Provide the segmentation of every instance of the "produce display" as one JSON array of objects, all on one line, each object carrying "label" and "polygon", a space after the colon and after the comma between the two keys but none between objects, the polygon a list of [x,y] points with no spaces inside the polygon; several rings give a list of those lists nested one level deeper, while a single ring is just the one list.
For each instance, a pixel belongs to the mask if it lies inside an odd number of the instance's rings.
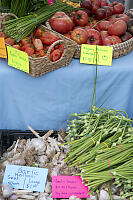
[{"label": "produce display", "polygon": [[[68,12],[68,14],[57,12],[50,18],[49,23],[52,29],[57,31],[57,32],[61,33],[75,41],[80,45],[82,44],[97,45],[112,45],[124,42],[132,38],[133,34],[132,28],[133,26],[132,16],[124,13],[124,9],[125,9],[123,4],[118,2],[114,2],[110,4],[105,0],[84,0],[80,5],[80,7],[78,11],[73,11],[70,15]],[[63,27],[62,25],[63,22]]]},{"label": "produce display", "polygon": [[[55,34],[51,32],[46,32],[44,28],[43,27],[39,27],[28,37],[26,37],[21,40],[20,41],[19,43],[15,43],[15,40],[12,38],[8,38],[6,34],[2,32],[0,32],[1,37],[3,35],[5,39],[6,44],[7,44],[19,50],[21,50],[27,53],[28,55],[34,57],[32,58],[43,57],[47,55],[47,52],[50,46],[51,45],[55,42],[59,40],[59,37]],[[50,59],[53,63],[54,62],[58,60],[59,60],[62,55],[64,51],[64,43],[58,43],[58,44],[54,46],[50,53]]]},{"label": "produce display", "polygon": [[16,40],[20,40],[25,37],[29,35],[37,26],[43,23],[48,19],[56,12],[61,11],[66,12],[75,10],[76,8],[73,7],[65,3],[58,1],[56,2],[50,6],[51,5],[47,5],[43,6],[33,14],[33,13],[28,15],[24,17],[22,17],[18,19],[14,19],[7,21],[3,23],[4,27],[4,31],[8,36],[13,38]]},{"label": "produce display", "polygon": [[[0,199],[17,200],[27,199],[44,200],[52,200],[52,176],[57,175],[68,175],[72,176],[77,175],[81,177],[83,182],[89,189],[88,194],[91,195],[90,200],[114,200],[118,199],[123,200],[133,200],[133,120],[129,118],[126,112],[113,109],[107,109],[100,107],[96,108],[96,91],[97,69],[97,58],[96,61],[96,71],[94,75],[94,89],[90,112],[78,114],[77,113],[71,114],[71,118],[68,122],[68,126],[67,130],[59,133],[55,137],[51,137],[53,131],[49,131],[46,135],[40,137],[40,135],[30,127],[29,128],[36,138],[30,139],[19,139],[8,149],[3,153],[0,163],[0,180],[2,180],[4,175],[6,165],[10,164],[46,168],[48,169],[48,175],[45,193],[13,189],[8,185],[0,186],[1,195]],[[51,6],[47,1],[37,1],[27,1],[23,2],[21,9],[19,11],[19,0],[11,0],[9,4],[13,13],[18,14],[18,19],[3,20],[2,24],[2,31],[0,31],[0,37],[3,37],[6,45],[27,53],[29,61],[29,69],[32,63],[33,76],[38,76],[63,66],[67,66],[71,60],[77,47],[83,44],[109,46],[123,43],[133,38],[133,14],[124,13],[125,8],[123,4],[118,2],[108,3],[107,0],[87,0],[81,1],[79,7],[73,6],[74,2],[69,1],[65,2],[54,0]],[[80,200],[79,198],[72,195],[68,200]],[[114,196],[117,194],[119,198],[112,197],[114,187],[116,191]],[[44,26],[45,22],[49,24],[51,29]],[[28,12],[28,8],[33,4],[33,8]],[[81,200],[89,200],[85,198]]]}]

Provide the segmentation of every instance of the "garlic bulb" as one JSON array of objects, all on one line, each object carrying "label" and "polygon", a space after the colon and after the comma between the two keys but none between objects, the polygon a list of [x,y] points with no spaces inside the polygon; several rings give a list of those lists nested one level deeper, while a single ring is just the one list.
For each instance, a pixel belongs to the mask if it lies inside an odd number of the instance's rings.
[{"label": "garlic bulb", "polygon": [[4,198],[7,198],[11,196],[13,192],[13,190],[10,186],[9,184],[6,184],[2,186],[2,193]]},{"label": "garlic bulb", "polygon": [[[42,156],[38,156],[38,160],[37,160],[40,164],[45,165],[47,161],[48,160],[46,155],[40,155]],[[40,166],[40,165],[39,164],[39,166]]]},{"label": "garlic bulb", "polygon": [[44,153],[46,149],[46,145],[44,141],[40,138],[33,138],[31,141],[31,146],[35,148],[35,149],[38,153],[38,155],[40,155]]},{"label": "garlic bulb", "polygon": [[100,196],[99,200],[110,200],[110,197],[107,191],[103,190],[100,191]]},{"label": "garlic bulb", "polygon": [[26,163],[24,159],[23,158],[21,159],[22,158],[15,160],[11,162],[11,164],[16,165],[20,165],[24,166]]}]

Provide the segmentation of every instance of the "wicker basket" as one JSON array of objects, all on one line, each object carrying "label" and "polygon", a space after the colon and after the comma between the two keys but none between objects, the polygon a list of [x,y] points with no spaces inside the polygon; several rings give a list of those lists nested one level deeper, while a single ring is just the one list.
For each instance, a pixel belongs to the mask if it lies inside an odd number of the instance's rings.
[{"label": "wicker basket", "polygon": [[[35,58],[31,58],[33,57],[29,56],[29,72],[28,74],[33,77],[38,77],[47,73],[55,70],[65,66],[69,65],[70,62],[73,57],[74,54],[76,49],[77,49],[77,43],[68,38],[67,38],[60,34],[52,30],[50,30],[45,26],[43,26],[46,32],[52,32],[56,34],[59,38],[59,40],[53,43],[48,50],[47,55],[43,57]],[[50,55],[51,50],[57,43],[64,43],[64,51],[60,59],[54,62],[50,61],[49,57]],[[9,16],[15,16],[12,14],[2,14],[0,17],[0,26],[2,31],[2,22],[5,21],[6,17]]]},{"label": "wicker basket", "polygon": [[[127,54],[131,51],[133,50],[133,37],[127,41],[124,42],[119,44],[113,45],[112,44],[113,48],[113,58],[118,58]],[[81,50],[81,45],[78,45],[74,55],[74,58],[80,58]],[[46,25],[47,27],[52,30],[51,26],[50,25],[48,20],[46,23]],[[127,11],[127,15],[129,12],[132,16],[133,14],[133,9],[129,9],[131,10]]]}]

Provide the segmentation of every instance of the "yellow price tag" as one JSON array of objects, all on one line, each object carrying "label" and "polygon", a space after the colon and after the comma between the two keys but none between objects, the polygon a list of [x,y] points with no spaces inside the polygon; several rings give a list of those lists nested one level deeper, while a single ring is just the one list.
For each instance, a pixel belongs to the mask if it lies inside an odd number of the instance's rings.
[{"label": "yellow price tag", "polygon": [[8,65],[23,71],[27,73],[29,73],[29,59],[28,54],[24,52],[14,48],[7,46],[8,56]]},{"label": "yellow price tag", "polygon": [[100,46],[92,45],[82,44],[81,46],[81,50],[80,63],[91,64],[96,64],[97,62],[97,65],[103,65],[110,66],[112,65],[112,61],[113,47],[107,46]]},{"label": "yellow price tag", "polygon": [[5,42],[3,37],[0,37],[0,57],[3,58],[7,58],[7,54],[6,49]]}]

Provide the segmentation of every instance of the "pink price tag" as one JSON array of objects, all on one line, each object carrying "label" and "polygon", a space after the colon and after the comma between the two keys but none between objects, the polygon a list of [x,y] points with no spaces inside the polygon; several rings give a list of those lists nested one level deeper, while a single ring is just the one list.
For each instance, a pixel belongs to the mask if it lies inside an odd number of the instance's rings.
[{"label": "pink price tag", "polygon": [[89,198],[90,196],[89,194],[88,196],[89,189],[88,191],[88,186],[85,186],[83,182],[82,184],[82,180],[80,176],[53,176],[52,179],[52,198],[68,198],[73,195],[79,198]]}]

